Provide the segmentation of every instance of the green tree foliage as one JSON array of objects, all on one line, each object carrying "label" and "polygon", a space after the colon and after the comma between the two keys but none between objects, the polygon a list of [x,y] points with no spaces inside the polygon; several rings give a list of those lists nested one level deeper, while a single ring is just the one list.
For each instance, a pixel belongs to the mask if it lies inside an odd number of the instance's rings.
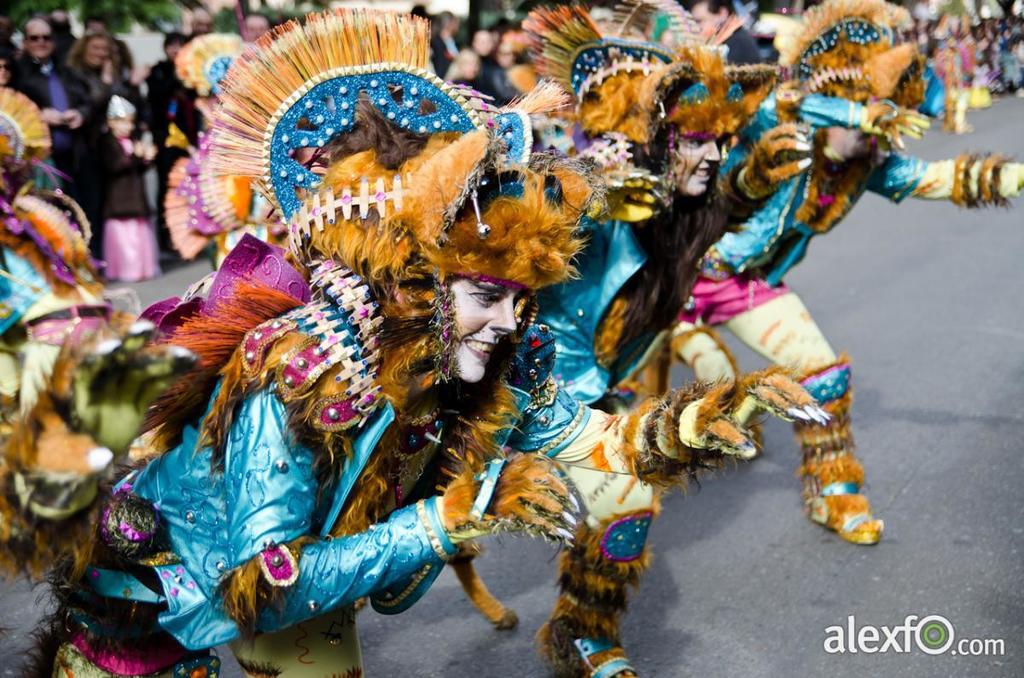
[{"label": "green tree foliage", "polygon": [[128,31],[134,22],[150,27],[158,22],[174,20],[179,16],[180,11],[178,5],[172,0],[11,0],[6,6],[4,12],[20,27],[27,19],[36,14],[49,12],[56,9],[68,10],[80,18],[91,16],[103,17],[112,32]]}]

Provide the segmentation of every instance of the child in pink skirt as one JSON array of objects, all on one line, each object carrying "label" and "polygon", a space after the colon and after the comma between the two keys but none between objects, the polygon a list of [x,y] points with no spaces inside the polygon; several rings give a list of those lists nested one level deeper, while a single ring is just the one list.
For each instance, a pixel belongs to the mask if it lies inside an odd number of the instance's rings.
[{"label": "child in pink skirt", "polygon": [[103,256],[106,264],[105,277],[109,280],[131,282],[149,279],[159,275],[158,250],[150,208],[145,195],[143,178],[145,170],[154,159],[156,150],[151,144],[145,144],[133,138],[135,123],[135,109],[130,102],[116,95],[111,98],[107,111],[108,131],[102,140],[101,153],[106,176],[106,200],[104,209]]}]

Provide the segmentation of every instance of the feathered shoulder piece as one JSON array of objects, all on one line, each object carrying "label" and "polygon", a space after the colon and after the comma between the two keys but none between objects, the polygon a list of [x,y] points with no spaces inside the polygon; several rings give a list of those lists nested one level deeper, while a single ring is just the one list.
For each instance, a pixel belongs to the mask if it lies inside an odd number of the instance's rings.
[{"label": "feathered shoulder piece", "polygon": [[235,58],[242,52],[243,42],[239,36],[232,34],[207,34],[191,40],[182,47],[175,59],[175,68],[178,77],[186,87],[194,90],[201,96],[218,95],[220,91],[220,83],[229,70]]},{"label": "feathered shoulder piece", "polygon": [[249,177],[215,176],[210,165],[209,156],[210,134],[201,135],[198,147],[191,157],[178,160],[172,168],[168,180],[168,189],[164,201],[165,217],[174,247],[184,259],[191,259],[198,255],[213,237],[223,233],[239,230],[251,224],[269,221],[253,205],[253,193]]},{"label": "feathered shoulder piece", "polygon": [[43,122],[39,108],[26,96],[12,89],[0,88],[0,161],[6,165],[9,161],[42,160],[49,154],[50,142],[49,127]]}]

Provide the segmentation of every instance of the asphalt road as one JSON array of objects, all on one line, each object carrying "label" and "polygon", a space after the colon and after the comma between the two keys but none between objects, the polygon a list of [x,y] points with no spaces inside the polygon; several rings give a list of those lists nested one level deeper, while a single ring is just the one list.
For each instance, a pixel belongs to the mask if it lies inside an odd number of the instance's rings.
[{"label": "asphalt road", "polygon": [[[848,350],[853,359],[856,392],[854,428],[875,512],[886,520],[886,536],[878,547],[851,546],[809,522],[800,511],[797,449],[787,425],[769,422],[763,458],[705,481],[701,489],[666,499],[662,518],[651,530],[655,562],[633,599],[622,633],[634,663],[648,676],[1024,676],[1024,566],[1024,465],[1021,438],[1024,379],[1021,255],[1024,251],[1024,199],[1011,210],[964,211],[947,204],[910,201],[899,207],[868,195],[838,230],[813,242],[808,259],[788,277],[836,348]],[[497,678],[546,675],[531,641],[554,601],[555,550],[537,541],[506,537],[492,540],[477,567],[494,592],[517,610],[522,624],[513,632],[495,632],[471,609],[452,574],[445,572],[427,596],[407,613],[391,618],[364,611],[359,618],[367,675]],[[1002,639],[1001,656],[930,656],[912,646],[912,652],[828,654],[823,647],[828,626],[845,624],[852,614],[858,627],[900,625],[908,615],[944,615],[955,628],[955,639]],[[976,132],[959,138],[936,132],[910,149],[928,160],[942,159],[967,150],[994,150],[1024,158],[1024,100],[1017,99],[969,115]],[[0,665],[8,676],[40,609],[24,582],[0,588],[0,624],[15,630],[1,641]],[[177,270],[160,280],[136,287],[145,302],[179,291],[205,270],[201,265]],[[752,369],[763,363],[738,346],[742,365]],[[689,376],[682,369],[674,376],[677,385]],[[239,675],[229,659],[226,676]]]}]

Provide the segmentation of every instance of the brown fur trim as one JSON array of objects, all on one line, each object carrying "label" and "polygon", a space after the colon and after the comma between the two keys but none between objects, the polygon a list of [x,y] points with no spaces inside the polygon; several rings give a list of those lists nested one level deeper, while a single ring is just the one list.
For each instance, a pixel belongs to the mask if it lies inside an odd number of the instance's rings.
[{"label": "brown fur trim", "polygon": [[1007,199],[1000,193],[999,186],[1002,167],[1009,162],[1009,158],[996,154],[961,154],[954,160],[954,178],[951,201],[962,207],[973,208],[992,205],[1005,206],[1009,204]]},{"label": "brown fur trim", "polygon": [[[817,132],[813,141],[814,149],[813,162],[807,184],[807,193],[796,213],[796,219],[812,228],[818,233],[826,232],[838,224],[852,208],[854,203],[851,197],[859,194],[860,187],[866,183],[873,168],[869,158],[858,158],[845,163],[842,173],[837,176],[829,173],[827,167],[829,163],[823,152],[827,141],[827,128]],[[829,196],[831,201],[820,201],[825,196]]]},{"label": "brown fur trim", "polygon": [[[655,97],[662,102],[667,116],[667,123],[684,132],[708,133],[718,137],[730,136],[738,132],[755,112],[774,87],[778,73],[776,67],[763,65],[749,66],[726,66],[717,50],[688,48],[682,51],[667,75],[659,82]],[[679,98],[689,86],[700,81],[707,89],[710,95],[698,102],[689,102]],[[744,93],[738,101],[731,100],[728,94],[733,84],[738,84]],[[652,119],[651,124],[660,125],[660,121]]]},{"label": "brown fur trim", "polygon": [[623,134],[633,143],[644,144],[649,141],[651,123],[655,113],[651,86],[667,71],[666,67],[655,66],[653,75],[645,75],[641,70],[625,70],[607,78],[588,90],[578,105],[578,121],[588,135],[594,136],[608,132],[617,132]]},{"label": "brown fur trim", "polygon": [[[620,641],[620,623],[627,604],[629,588],[635,587],[650,564],[650,555],[646,548],[638,559],[626,562],[616,562],[605,558],[601,548],[601,542],[607,529],[614,521],[630,514],[622,514],[603,521],[596,530],[583,523],[577,528],[574,546],[559,557],[559,585],[561,592],[549,620],[537,633],[537,643],[540,651],[558,676],[579,676],[588,674],[572,641],[581,637],[606,638],[617,645]],[[656,500],[651,508],[655,519],[660,511],[660,503]],[[611,658],[603,656],[592,658],[598,662]],[[619,648],[612,654],[621,655],[623,651]]]},{"label": "brown fur trim", "polygon": [[[582,245],[577,233],[577,223],[595,195],[595,189],[579,166],[569,162],[542,158],[533,161],[529,170],[520,173],[524,193],[516,198],[499,196],[486,206],[481,206],[481,220],[491,228],[488,236],[480,238],[474,207],[464,202],[445,233],[438,230],[445,222],[438,220],[438,209],[458,203],[459,196],[439,186],[434,194],[445,196],[443,202],[430,206],[414,195],[407,201],[397,219],[408,226],[422,246],[424,258],[445,276],[472,273],[513,281],[534,290],[563,281],[572,274],[571,260]],[[463,184],[459,179],[468,175],[457,167],[457,161],[464,161],[475,148],[474,135],[468,135],[437,155],[428,167],[423,167],[423,182],[445,178],[444,186],[456,185],[464,192],[467,185],[475,185],[476,177],[468,177]],[[551,199],[549,187],[559,185],[559,199]]]},{"label": "brown fur trim", "polygon": [[[864,66],[864,72],[869,82],[874,96],[880,99],[892,99],[900,86],[908,86],[910,82],[902,82],[904,78],[919,56],[915,45],[907,43],[882,52],[871,57]],[[903,96],[907,97],[909,93],[904,91]]]},{"label": "brown fur trim", "polygon": [[[262,611],[269,606],[280,606],[288,587],[275,586],[266,580],[259,563],[262,555],[258,554],[247,562],[229,572],[218,588],[218,595],[221,599],[224,611],[238,626],[244,637],[250,638],[256,633],[255,625]],[[284,545],[296,560],[301,571],[302,565],[301,554],[304,547],[314,542],[314,538],[306,536],[294,540]]]}]

